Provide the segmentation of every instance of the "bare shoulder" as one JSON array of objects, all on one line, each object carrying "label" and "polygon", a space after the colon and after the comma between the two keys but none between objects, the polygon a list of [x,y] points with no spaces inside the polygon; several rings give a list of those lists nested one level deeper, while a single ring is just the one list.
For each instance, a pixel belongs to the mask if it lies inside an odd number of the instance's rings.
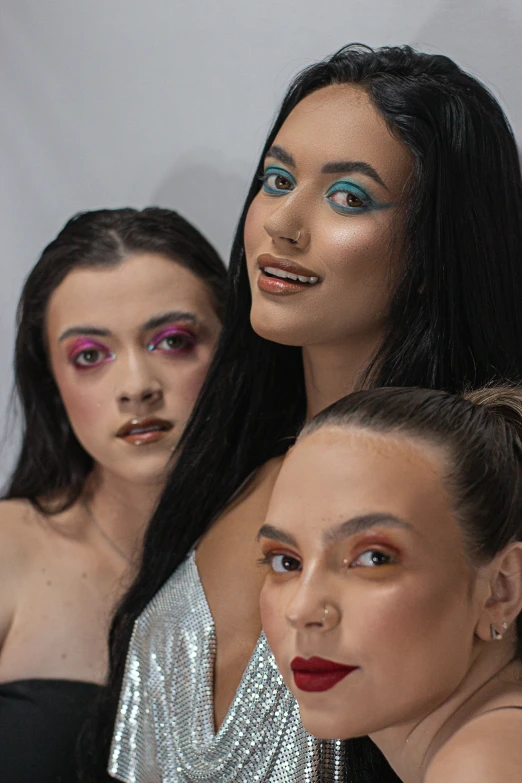
[{"label": "bare shoulder", "polygon": [[9,629],[15,608],[20,586],[33,561],[34,555],[38,550],[39,533],[36,513],[29,502],[25,500],[5,500],[0,502],[0,647]]},{"label": "bare shoulder", "polygon": [[37,513],[29,501],[22,499],[0,500],[0,565],[7,561],[17,560],[25,555],[35,544],[35,540],[40,534],[38,519]]},{"label": "bare shoulder", "polygon": [[522,766],[522,709],[504,707],[487,712],[472,720],[458,731],[438,752],[432,760],[424,778],[424,783],[520,783]]},{"label": "bare shoulder", "polygon": [[7,581],[16,578],[22,578],[28,569],[32,567],[42,552],[42,543],[44,538],[48,533],[43,517],[36,510],[29,501],[21,499],[0,501],[0,595]]}]

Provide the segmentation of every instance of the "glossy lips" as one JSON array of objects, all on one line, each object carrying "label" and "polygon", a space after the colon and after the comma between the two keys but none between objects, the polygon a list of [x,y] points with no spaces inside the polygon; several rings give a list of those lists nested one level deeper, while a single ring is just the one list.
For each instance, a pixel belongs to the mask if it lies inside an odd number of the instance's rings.
[{"label": "glossy lips", "polygon": [[133,419],[124,424],[117,432],[116,436],[126,441],[127,443],[138,446],[156,442],[165,436],[165,434],[173,428],[174,424],[170,421],[155,417],[147,417],[140,419]]},{"label": "glossy lips", "polygon": [[358,668],[355,666],[348,666],[317,657],[306,659],[299,657],[295,657],[290,664],[296,686],[301,690],[308,692],[322,692],[330,689],[339,682],[346,676]]},{"label": "glossy lips", "polygon": [[312,271],[290,260],[273,256],[269,254],[261,254],[258,259],[258,266],[261,271],[258,281],[258,288],[264,292],[281,295],[296,293],[312,287],[320,282],[320,278]]}]

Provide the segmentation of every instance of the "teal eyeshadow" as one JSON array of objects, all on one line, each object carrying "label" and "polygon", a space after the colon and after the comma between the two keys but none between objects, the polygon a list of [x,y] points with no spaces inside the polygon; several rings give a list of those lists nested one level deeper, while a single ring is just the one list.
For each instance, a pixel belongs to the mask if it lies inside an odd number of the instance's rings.
[{"label": "teal eyeshadow", "polygon": [[343,213],[350,212],[362,212],[366,210],[386,209],[395,205],[392,203],[382,203],[374,201],[369,194],[353,182],[347,181],[341,181],[333,184],[326,194],[326,199],[333,193],[339,191],[348,192],[352,192],[359,197],[364,203],[362,207],[345,207],[330,201],[333,208]]},{"label": "teal eyeshadow", "polygon": [[294,178],[287,170],[277,167],[270,166],[265,170],[263,174],[260,178],[263,184],[263,188],[268,192],[273,194],[284,195],[290,191],[279,190],[272,188],[266,184],[266,180],[268,176],[273,175],[280,175],[286,178],[295,186],[296,182]]}]

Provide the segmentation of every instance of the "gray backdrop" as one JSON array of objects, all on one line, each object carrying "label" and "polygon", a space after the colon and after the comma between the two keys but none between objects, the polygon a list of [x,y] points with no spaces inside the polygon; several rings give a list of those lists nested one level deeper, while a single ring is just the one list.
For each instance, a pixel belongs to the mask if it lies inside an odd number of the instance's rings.
[{"label": "gray backdrop", "polygon": [[[235,223],[265,135],[288,81],[302,67],[353,40],[373,45],[410,43],[424,50],[446,53],[487,83],[501,100],[518,136],[522,138],[522,95],[519,85],[522,61],[522,3],[518,0],[378,0],[366,3],[343,0],[121,0],[3,0],[0,21],[0,103],[3,120],[0,126],[1,186],[0,325],[0,410],[4,419],[10,392],[15,309],[22,282],[43,248],[75,211],[104,207],[159,205],[175,208],[197,224],[224,255],[228,254]],[[16,427],[7,433],[0,456],[0,480],[7,475],[16,445]]]}]

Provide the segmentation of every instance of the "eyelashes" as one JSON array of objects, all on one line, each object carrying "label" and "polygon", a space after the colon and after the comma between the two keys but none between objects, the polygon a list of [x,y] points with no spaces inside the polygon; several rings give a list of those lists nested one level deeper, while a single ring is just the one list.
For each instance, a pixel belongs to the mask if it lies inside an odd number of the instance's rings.
[{"label": "eyelashes", "polygon": [[[353,550],[351,556],[343,559],[343,570],[361,569],[365,571],[374,570],[379,570],[386,566],[399,565],[402,559],[395,547],[381,544],[370,545],[362,543]],[[264,550],[263,557],[256,562],[260,565],[268,566],[273,573],[280,574],[286,574],[303,570],[302,558],[293,552],[276,549]]]},{"label": "eyelashes", "polygon": [[102,344],[92,340],[84,339],[75,342],[68,353],[68,359],[77,369],[82,370],[98,367],[107,362],[111,361],[115,358],[115,354]]},{"label": "eyelashes", "polygon": [[268,167],[260,178],[262,182],[263,189],[267,194],[277,196],[284,195],[294,189],[296,185],[296,181],[290,173],[283,169],[278,167]]},{"label": "eyelashes", "polygon": [[331,186],[326,194],[326,198],[335,210],[342,213],[351,212],[359,213],[367,210],[371,208],[375,205],[370,196],[362,189],[353,183],[346,181],[340,181]]},{"label": "eyelashes", "polygon": [[269,552],[257,561],[259,565],[268,565],[274,573],[287,573],[301,570],[301,564],[298,558],[289,554],[274,552]]},{"label": "eyelashes", "polygon": [[397,564],[399,562],[397,556],[386,550],[378,547],[371,547],[364,550],[350,563],[349,568],[375,568],[387,565]]},{"label": "eyelashes", "polygon": [[[171,327],[163,330],[154,336],[146,346],[146,350],[153,353],[157,352],[163,355],[175,357],[188,354],[194,349],[198,342],[196,335],[189,330],[176,327]],[[75,340],[67,352],[68,361],[78,370],[83,371],[100,367],[116,358],[116,354],[103,344],[88,338]]]},{"label": "eyelashes", "polygon": [[178,328],[170,328],[162,331],[151,340],[147,346],[147,351],[159,351],[163,353],[179,355],[189,353],[195,346],[197,342],[196,336],[191,332],[187,330]]},{"label": "eyelashes", "polygon": [[[390,204],[382,204],[376,201],[359,185],[349,180],[342,180],[333,184],[326,193],[325,197],[330,206],[337,212],[341,214],[358,214],[375,209],[381,209],[394,205]],[[285,169],[275,166],[269,166],[260,177],[263,192],[270,196],[281,197],[291,192],[298,186],[295,178]]]}]

